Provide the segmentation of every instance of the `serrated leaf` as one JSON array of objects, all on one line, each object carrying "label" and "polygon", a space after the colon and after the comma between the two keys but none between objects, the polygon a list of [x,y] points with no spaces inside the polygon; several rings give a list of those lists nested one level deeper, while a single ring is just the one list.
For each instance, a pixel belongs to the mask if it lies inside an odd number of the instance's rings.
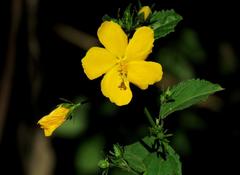
[{"label": "serrated leaf", "polygon": [[171,32],[173,32],[175,27],[182,19],[182,17],[173,10],[164,10],[160,11],[156,11],[151,15],[150,20],[150,26],[154,31],[154,35],[155,39],[158,39],[165,36]]},{"label": "serrated leaf", "polygon": [[[124,158],[128,163],[131,168],[140,173],[144,172],[146,170],[145,163],[144,165],[143,161],[147,155],[148,157],[149,152],[145,146],[141,143],[140,142],[136,142],[132,144],[124,147],[124,154],[123,156]],[[145,142],[148,147],[149,141],[150,143],[149,138],[145,138],[144,140],[143,138],[144,144]]]},{"label": "serrated leaf", "polygon": [[129,4],[125,10],[123,14],[122,20],[121,21],[123,22],[123,26],[126,30],[128,32],[130,31],[133,24],[133,14],[131,12],[131,4]]},{"label": "serrated leaf", "polygon": [[169,166],[170,164],[171,170],[172,168],[174,173],[171,174],[180,175],[182,174],[182,169],[181,162],[179,156],[170,145],[166,144],[165,143],[165,148],[168,154],[167,156],[168,164]]},{"label": "serrated leaf", "polygon": [[124,147],[124,158],[127,162],[130,167],[135,171],[139,173],[143,173],[147,175],[181,175],[181,163],[179,159],[179,157],[171,147],[171,146],[166,143],[162,143],[164,144],[166,158],[165,159],[156,153],[152,148],[154,144],[155,138],[156,137],[146,137],[140,141],[130,145]]},{"label": "serrated leaf", "polygon": [[166,117],[170,114],[176,111],[184,109],[198,103],[207,99],[209,95],[210,95],[218,91],[224,90],[223,89],[220,85],[211,83],[211,82],[204,80],[195,79],[191,79],[180,83],[170,89],[170,93],[171,95],[167,98],[171,99],[169,101],[161,105],[160,112],[161,119]]},{"label": "serrated leaf", "polygon": [[146,175],[180,175],[182,174],[181,165],[181,161],[180,163],[179,157],[171,147],[167,144],[165,144],[166,154],[167,154],[166,159],[164,159],[160,157],[155,153],[152,153],[147,156],[144,161],[145,164],[147,168],[146,169]]}]

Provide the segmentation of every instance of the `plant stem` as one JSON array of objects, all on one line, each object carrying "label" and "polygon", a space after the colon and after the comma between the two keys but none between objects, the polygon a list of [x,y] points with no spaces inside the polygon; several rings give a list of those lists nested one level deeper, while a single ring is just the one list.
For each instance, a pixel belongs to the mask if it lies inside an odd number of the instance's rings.
[{"label": "plant stem", "polygon": [[153,127],[156,126],[155,122],[153,120],[151,115],[146,107],[144,109],[145,116],[146,115],[148,120]]}]

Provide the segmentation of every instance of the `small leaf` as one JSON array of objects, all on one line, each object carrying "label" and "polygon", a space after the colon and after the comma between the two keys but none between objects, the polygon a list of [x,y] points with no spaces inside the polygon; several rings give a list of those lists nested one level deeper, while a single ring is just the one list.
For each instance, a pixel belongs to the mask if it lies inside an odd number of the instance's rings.
[{"label": "small leaf", "polygon": [[209,97],[208,96],[218,91],[224,90],[223,89],[220,85],[211,83],[211,82],[204,80],[195,79],[191,79],[180,83],[170,89],[171,94],[170,99],[172,99],[168,101],[161,105],[160,112],[161,119],[166,117],[170,114],[176,111],[181,110],[182,110],[195,104],[205,100]]},{"label": "small leaf", "polygon": [[122,20],[123,24],[123,26],[126,30],[128,33],[131,29],[133,24],[133,16],[131,12],[131,4],[129,4],[125,10],[123,14]]},{"label": "small leaf", "polygon": [[116,156],[117,158],[122,157],[122,151],[123,153],[121,146],[118,144],[114,144],[113,146],[115,158]]},{"label": "small leaf", "polygon": [[113,18],[106,14],[102,17],[102,21],[112,21],[116,23],[120,23],[120,20]]},{"label": "small leaf", "polygon": [[156,11],[151,15],[150,20],[150,27],[153,28],[155,37],[155,39],[158,39],[165,36],[171,32],[174,32],[174,29],[177,24],[182,20],[182,17],[173,10],[163,10],[161,11]]},{"label": "small leaf", "polygon": [[102,17],[103,22],[104,21],[109,21],[113,20],[113,18],[106,14]]}]

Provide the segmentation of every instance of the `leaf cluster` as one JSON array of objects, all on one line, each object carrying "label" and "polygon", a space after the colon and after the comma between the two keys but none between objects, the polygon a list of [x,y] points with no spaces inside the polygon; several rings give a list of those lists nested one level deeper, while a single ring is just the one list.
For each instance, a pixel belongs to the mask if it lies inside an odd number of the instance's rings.
[{"label": "leaf cluster", "polygon": [[207,99],[209,95],[224,89],[220,85],[211,83],[211,82],[204,80],[196,79],[192,79],[181,82],[174,86],[169,88],[161,94],[160,99],[161,104],[160,109],[159,116],[153,118],[146,107],[145,109],[145,113],[150,122],[152,126],[150,129],[150,136],[146,137],[139,141],[129,145],[122,147],[118,144],[113,146],[114,151],[107,155],[105,161],[107,160],[109,166],[99,166],[104,169],[103,173],[107,174],[108,168],[113,167],[118,167],[124,170],[133,174],[142,175],[171,175],[173,174],[178,175],[182,175],[181,167],[181,163],[178,155],[169,144],[168,137],[172,135],[167,133],[163,126],[163,120],[172,113],[189,107],[202,101]]},{"label": "leaf cluster", "polygon": [[124,11],[122,15],[122,17],[119,13],[117,18],[110,17],[109,15],[104,15],[102,19],[104,20],[102,21],[113,21],[119,24],[128,35],[131,35],[136,29],[137,28],[143,26],[147,26],[151,27],[154,31],[154,35],[155,39],[158,39],[164,37],[168,34],[175,31],[174,30],[174,29],[178,23],[182,20],[182,17],[173,10],[174,9],[168,10],[164,10],[158,11],[156,10],[148,16],[146,20],[145,21],[143,13],[138,14],[139,10],[139,9],[135,8],[130,4]]}]

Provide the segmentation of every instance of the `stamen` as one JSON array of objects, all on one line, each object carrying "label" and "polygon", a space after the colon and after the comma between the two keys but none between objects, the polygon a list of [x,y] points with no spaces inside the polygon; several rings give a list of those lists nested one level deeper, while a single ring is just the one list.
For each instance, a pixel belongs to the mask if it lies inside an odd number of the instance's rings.
[{"label": "stamen", "polygon": [[120,88],[120,90],[126,90],[127,88],[126,84],[125,86],[125,81],[127,77],[127,73],[126,64],[125,65],[124,61],[121,61],[117,64],[119,64],[119,68],[118,73],[119,71],[119,76],[120,76],[122,81],[121,82],[119,86],[117,87]]},{"label": "stamen", "polygon": [[126,90],[127,88],[123,80],[120,85],[117,87],[121,89],[119,90]]}]

